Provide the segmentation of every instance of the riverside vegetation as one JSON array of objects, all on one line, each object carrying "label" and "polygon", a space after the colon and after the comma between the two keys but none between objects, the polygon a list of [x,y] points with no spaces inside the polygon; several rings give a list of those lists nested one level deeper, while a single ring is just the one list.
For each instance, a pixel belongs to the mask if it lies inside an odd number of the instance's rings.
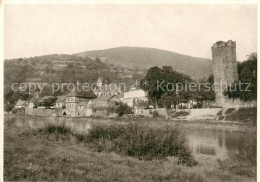
[{"label": "riverside vegetation", "polygon": [[129,156],[134,157],[140,160],[154,160],[165,159],[168,157],[173,156],[177,158],[177,164],[183,164],[189,166],[193,166],[198,163],[193,159],[191,154],[185,145],[185,140],[176,129],[170,128],[165,128],[161,129],[155,128],[148,128],[142,125],[130,123],[125,125],[121,124],[109,125],[94,125],[88,134],[81,134],[73,133],[71,129],[67,127],[60,125],[49,125],[32,133],[34,136],[41,135],[48,138],[48,140],[61,141],[66,141],[70,140],[84,143],[89,144],[88,146],[98,152],[106,151],[109,152],[114,152],[120,154],[124,156]]},{"label": "riverside vegetation", "polygon": [[39,129],[22,131],[14,127],[6,127],[5,132],[4,171],[4,179],[9,181],[14,180],[68,180],[101,181],[254,181],[256,174],[256,142],[252,141],[253,143],[243,152],[232,156],[226,160],[218,160],[215,167],[207,161],[201,162],[196,161],[186,146],[186,141],[178,130],[173,127],[165,127],[154,126],[150,127],[147,125],[132,123],[119,123],[114,122],[110,123],[95,123],[87,134],[77,133],[70,128],[63,125],[48,125]]},{"label": "riverside vegetation", "polygon": [[220,110],[217,114],[217,116],[219,116],[218,120],[236,121],[237,122],[250,123],[254,125],[258,124],[257,123],[257,109],[256,107],[254,108],[237,108],[239,109],[232,108],[228,108],[225,112],[224,110]]}]

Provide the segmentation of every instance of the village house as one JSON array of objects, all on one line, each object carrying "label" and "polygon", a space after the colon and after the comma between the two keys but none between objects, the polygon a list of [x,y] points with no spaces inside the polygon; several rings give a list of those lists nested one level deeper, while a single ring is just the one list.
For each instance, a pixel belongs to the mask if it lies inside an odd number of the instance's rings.
[{"label": "village house", "polygon": [[85,114],[84,109],[85,111],[85,104],[86,104],[88,103],[80,102],[82,103],[78,103],[77,106],[77,115],[80,116],[84,116]]},{"label": "village house", "polygon": [[57,100],[55,106],[55,108],[65,108],[66,103],[66,99],[67,95],[60,95],[62,96],[57,96]]},{"label": "village house", "polygon": [[28,103],[27,101],[22,101],[24,100],[19,99],[16,104],[14,108],[16,109],[20,108],[24,108]]},{"label": "village house", "polygon": [[123,102],[127,104],[128,106],[133,108],[134,107],[138,107],[140,105],[144,105],[146,102],[148,105],[148,100],[147,93],[141,89],[136,87],[137,86],[132,86],[129,91],[125,92],[124,91],[124,95]]},{"label": "village house", "polygon": [[82,102],[77,104],[77,116],[91,116],[92,114],[92,102],[90,99],[90,101],[86,103],[87,102]]},{"label": "village house", "polygon": [[95,108],[106,108],[116,106],[121,102],[123,102],[115,95],[110,95],[108,96],[102,96],[97,98],[92,101],[94,109]]},{"label": "village house", "polygon": [[97,86],[94,90],[95,95],[98,97],[105,96],[109,96],[116,95],[121,93],[121,90],[119,85],[115,83],[109,83],[111,84],[105,83],[103,83],[103,79],[101,76],[97,81]]},{"label": "village house", "polygon": [[84,109],[84,104],[86,104],[92,99],[96,98],[96,97],[93,91],[79,91],[75,89],[68,94],[66,98],[65,105],[66,109],[65,110],[65,114],[71,116],[78,116],[81,112],[82,114],[81,109]]}]

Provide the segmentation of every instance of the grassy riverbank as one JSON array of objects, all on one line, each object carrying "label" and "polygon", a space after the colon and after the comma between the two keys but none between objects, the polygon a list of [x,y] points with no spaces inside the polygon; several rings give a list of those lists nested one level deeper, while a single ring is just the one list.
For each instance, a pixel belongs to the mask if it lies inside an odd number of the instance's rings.
[{"label": "grassy riverbank", "polygon": [[[165,150],[165,157],[152,157],[145,160],[139,155],[146,156],[146,154],[141,152],[131,156],[124,152],[133,147],[141,149],[152,144],[148,142],[142,143],[139,138],[147,136],[149,129],[142,129],[138,136],[133,132],[129,132],[129,135],[134,134],[136,140],[131,139],[123,144],[120,140],[124,141],[126,138],[119,138],[111,136],[117,129],[107,127],[94,129],[92,134],[81,136],[74,133],[69,129],[65,127],[57,128],[47,126],[39,130],[22,130],[11,126],[5,128],[4,169],[4,178],[9,181],[14,180],[35,180],[58,180],[77,181],[75,180],[94,181],[197,181],[255,181],[254,165],[249,170],[238,161],[233,165],[236,165],[236,171],[233,167],[231,162],[223,161],[219,162],[202,155],[196,158],[197,164],[191,166],[183,164],[178,164],[175,158],[167,157],[170,150]],[[169,135],[164,135],[160,136],[159,130],[155,129],[155,133],[150,138],[154,136],[159,136],[160,142],[168,142]],[[169,146],[179,146],[174,142]],[[100,144],[99,142],[104,142],[104,138],[108,139],[105,143]],[[94,142],[89,142],[89,139],[95,139]],[[238,167],[243,168],[243,170],[238,170]],[[154,123],[151,127],[156,128]],[[160,149],[158,145],[155,149]],[[157,156],[157,152],[152,156]],[[99,146],[103,147],[100,150]],[[117,147],[117,149],[112,148]]]}]

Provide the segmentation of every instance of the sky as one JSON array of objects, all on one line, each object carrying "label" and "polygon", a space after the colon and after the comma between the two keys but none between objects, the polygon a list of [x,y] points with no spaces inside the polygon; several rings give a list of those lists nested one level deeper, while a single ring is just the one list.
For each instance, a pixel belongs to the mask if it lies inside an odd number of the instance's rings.
[{"label": "sky", "polygon": [[162,49],[196,57],[212,58],[211,47],[215,42],[220,40],[225,41],[231,40],[236,41],[237,47],[237,57],[238,61],[242,61],[246,59],[246,55],[257,51],[257,9],[256,5],[178,5],[174,4],[168,5],[99,5],[95,4],[73,5],[11,5],[9,4],[4,6],[4,55],[5,59],[25,57],[31,57],[49,54],[71,54],[89,50],[96,50],[124,46],[147,47]]}]

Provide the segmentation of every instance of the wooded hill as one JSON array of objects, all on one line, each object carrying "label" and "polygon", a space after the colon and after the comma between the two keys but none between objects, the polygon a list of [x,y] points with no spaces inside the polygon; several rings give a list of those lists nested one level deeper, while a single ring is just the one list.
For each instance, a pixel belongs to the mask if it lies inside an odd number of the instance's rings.
[{"label": "wooded hill", "polygon": [[212,62],[210,59],[194,57],[189,56],[180,54],[174,52],[158,49],[153,48],[133,47],[118,47],[114,48],[101,50],[87,51],[79,53],[73,54],[84,58],[88,56],[99,57],[104,60],[108,62],[121,65],[128,68],[140,68],[147,69],[153,66],[160,66],[158,67],[167,66],[172,66],[174,70],[191,76],[192,79],[198,80],[204,77],[208,77],[212,72]]}]

